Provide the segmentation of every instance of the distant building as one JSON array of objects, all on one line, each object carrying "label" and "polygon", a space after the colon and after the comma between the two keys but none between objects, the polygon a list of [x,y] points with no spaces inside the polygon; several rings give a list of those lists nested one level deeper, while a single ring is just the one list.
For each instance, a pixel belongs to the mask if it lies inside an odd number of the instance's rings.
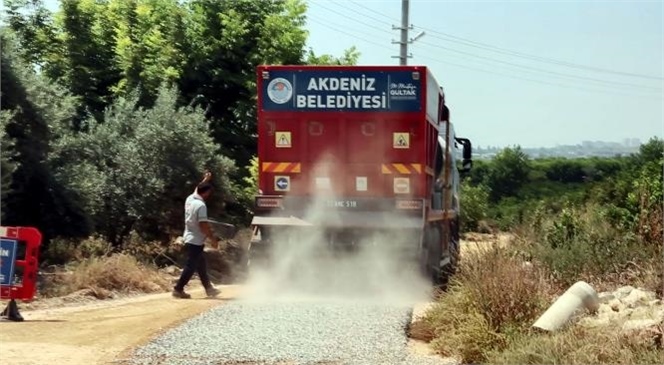
[{"label": "distant building", "polygon": [[[558,145],[554,147],[546,148],[542,147],[532,148],[526,148],[522,147],[523,152],[527,154],[530,158],[539,158],[556,157],[573,158],[596,157],[605,157],[624,156],[638,152],[641,142],[638,138],[626,138],[621,142],[591,141],[584,141],[575,145]],[[494,146],[487,146],[483,148],[478,146],[473,152],[474,158],[487,160],[495,157],[502,148]]]}]

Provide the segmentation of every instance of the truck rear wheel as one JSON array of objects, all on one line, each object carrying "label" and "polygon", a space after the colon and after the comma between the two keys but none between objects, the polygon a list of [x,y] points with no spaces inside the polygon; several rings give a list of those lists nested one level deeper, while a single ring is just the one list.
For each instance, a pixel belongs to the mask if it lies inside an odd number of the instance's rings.
[{"label": "truck rear wheel", "polygon": [[457,225],[451,223],[449,227],[450,231],[448,236],[450,240],[443,246],[446,246],[439,262],[437,280],[435,284],[438,287],[443,290],[447,290],[452,276],[456,273],[459,259],[459,239]]},{"label": "truck rear wheel", "polygon": [[441,275],[440,264],[442,256],[442,238],[440,228],[432,225],[426,229],[422,247],[420,254],[420,269],[422,274],[426,279],[431,281],[432,285],[439,286],[441,282]]}]

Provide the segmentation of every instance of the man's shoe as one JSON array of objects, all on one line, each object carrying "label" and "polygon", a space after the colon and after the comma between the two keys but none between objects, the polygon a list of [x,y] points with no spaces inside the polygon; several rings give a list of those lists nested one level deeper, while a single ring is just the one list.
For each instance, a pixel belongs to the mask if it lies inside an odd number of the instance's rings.
[{"label": "man's shoe", "polygon": [[172,293],[172,296],[176,298],[185,299],[190,299],[191,297],[191,295],[187,293],[183,290],[180,290],[174,289]]},{"label": "man's shoe", "polygon": [[221,291],[213,287],[209,287],[211,288],[206,288],[206,295],[209,297],[214,297],[218,296],[221,292]]}]

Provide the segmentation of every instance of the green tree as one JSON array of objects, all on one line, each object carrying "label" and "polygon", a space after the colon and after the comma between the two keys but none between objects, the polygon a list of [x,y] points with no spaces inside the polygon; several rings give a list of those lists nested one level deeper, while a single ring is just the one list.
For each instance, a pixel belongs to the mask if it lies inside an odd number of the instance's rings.
[{"label": "green tree", "polygon": [[490,197],[492,201],[496,202],[504,197],[516,196],[519,191],[527,182],[531,168],[530,161],[527,155],[521,149],[519,145],[512,148],[508,147],[499,152],[492,161],[487,180],[488,185],[491,191]]},{"label": "green tree", "polygon": [[460,212],[460,218],[462,229],[462,231],[476,231],[479,226],[479,222],[487,218],[487,213],[489,210],[489,189],[485,186],[480,184],[476,186],[471,185],[465,181],[461,185]]},{"label": "green tree", "polygon": [[41,230],[46,240],[59,235],[74,236],[81,236],[89,233],[89,227],[84,213],[73,198],[70,191],[56,180],[47,161],[50,141],[60,130],[60,126],[70,124],[75,114],[75,101],[66,91],[34,74],[31,68],[21,62],[12,40],[7,34],[1,33],[0,40],[3,46],[0,74],[3,95],[1,102],[3,134],[7,145],[3,144],[3,165],[15,167],[10,176],[4,179],[3,191],[6,195],[2,201],[3,221],[4,225],[35,226]]},{"label": "green tree", "polygon": [[19,164],[12,152],[14,148],[13,140],[8,135],[6,131],[7,125],[13,120],[15,112],[10,110],[2,110],[0,113],[0,171],[2,175],[0,183],[0,199],[3,203],[2,209],[0,209],[0,221],[4,221],[5,217],[5,211],[4,204],[5,200],[9,194],[12,181],[12,176]]},{"label": "green tree", "polygon": [[565,183],[580,183],[584,181],[586,177],[582,160],[576,160],[560,158],[556,158],[547,165],[546,176],[550,181],[555,181]]},{"label": "green tree", "polygon": [[638,153],[632,156],[633,163],[637,166],[643,166],[650,163],[661,163],[664,156],[664,140],[660,139],[656,137],[652,137],[647,143],[641,145]]},{"label": "green tree", "polygon": [[104,18],[115,31],[113,36],[116,42],[112,45],[116,62],[121,70],[122,78],[114,87],[115,94],[124,96],[136,89],[140,89],[140,105],[149,106],[154,102],[160,85],[166,83],[170,86],[179,80],[185,60],[184,48],[187,17],[187,10],[176,0],[137,0],[131,1],[111,0],[106,8]]},{"label": "green tree", "polygon": [[304,52],[307,34],[304,29],[306,5],[302,0],[241,0],[231,1],[197,0],[182,2],[175,0],[63,0],[59,10],[53,17],[43,6],[40,0],[10,0],[11,28],[20,34],[21,48],[29,51],[24,54],[31,64],[39,64],[50,78],[63,84],[81,100],[78,111],[78,123],[89,113],[101,121],[104,108],[117,96],[125,96],[139,88],[139,105],[149,107],[155,101],[157,88],[163,83],[176,84],[181,91],[180,105],[199,105],[205,108],[213,136],[224,152],[244,167],[256,151],[256,66],[263,64],[299,64],[308,63],[355,64],[360,53],[352,47],[341,58]]},{"label": "green tree", "polygon": [[22,46],[15,51],[25,60],[27,64],[42,69],[47,66],[45,62],[54,45],[58,43],[55,35],[56,30],[53,24],[53,18],[51,12],[45,8],[42,0],[4,0],[7,23],[17,38],[15,41]]},{"label": "green tree", "polygon": [[77,117],[73,127],[77,129],[82,128],[81,123],[89,114],[100,120],[104,109],[113,100],[112,87],[119,82],[121,76],[113,57],[113,28],[104,22],[103,14],[106,6],[105,2],[99,2],[92,0],[61,0],[61,11],[54,18],[54,26],[56,30],[56,36],[50,47],[51,52],[46,55],[45,65],[45,71],[47,75],[67,87],[71,93],[82,100],[77,109]]},{"label": "green tree", "polygon": [[180,83],[184,102],[195,100],[206,106],[207,115],[210,119],[214,138],[222,147],[222,152],[237,161],[238,165],[245,166],[256,152],[256,66],[262,64],[300,64],[303,57],[306,38],[304,27],[306,6],[299,0],[264,0],[260,1],[244,0],[222,2],[211,0],[193,0],[188,6],[190,12],[184,51],[187,57]]},{"label": "green tree", "polygon": [[360,53],[354,45],[349,49],[345,50],[343,55],[340,57],[336,57],[332,55],[326,54],[321,55],[317,56],[314,51],[310,48],[306,55],[305,63],[309,65],[356,65],[360,57]]},{"label": "green tree", "polygon": [[491,161],[481,160],[473,161],[473,167],[469,173],[464,174],[460,175],[463,181],[468,181],[469,184],[475,186],[481,184],[486,184],[488,180],[489,173],[491,168]]},{"label": "green tree", "polygon": [[192,191],[205,169],[213,171],[218,193],[209,206],[210,216],[221,216],[223,208],[222,201],[231,199],[226,193],[232,190],[228,175],[235,171],[232,161],[216,153],[217,147],[209,135],[209,128],[201,110],[187,107],[177,107],[177,89],[162,88],[153,108],[146,109],[138,106],[139,96],[135,93],[126,98],[120,97],[105,113],[103,122],[89,121],[89,130],[61,139],[55,144],[50,163],[61,167],[57,170],[57,177],[76,191],[84,206],[91,216],[97,230],[114,245],[121,245],[132,231],[136,231],[147,239],[165,238],[182,226],[182,212],[184,200]]}]

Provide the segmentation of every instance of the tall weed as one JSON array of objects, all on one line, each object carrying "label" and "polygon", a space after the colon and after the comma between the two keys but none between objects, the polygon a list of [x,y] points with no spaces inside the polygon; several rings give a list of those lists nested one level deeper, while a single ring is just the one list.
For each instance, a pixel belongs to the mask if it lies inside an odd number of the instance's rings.
[{"label": "tall weed", "polygon": [[545,272],[540,268],[524,262],[510,255],[507,250],[497,247],[493,247],[484,250],[466,260],[462,266],[458,279],[468,292],[470,299],[479,312],[486,318],[490,327],[499,332],[509,327],[519,327],[528,326],[541,312],[546,307],[552,288],[547,284]]},{"label": "tall weed", "polygon": [[487,354],[493,349],[500,349],[507,346],[509,337],[512,332],[527,328],[545,309],[551,299],[551,288],[546,282],[545,271],[535,266],[526,264],[518,258],[511,256],[506,249],[498,247],[490,247],[465,257],[448,291],[442,295],[438,302],[419,323],[415,323],[411,328],[410,334],[424,340],[431,340],[431,346],[439,353],[446,356],[457,356],[465,363],[479,363],[487,361]]}]

